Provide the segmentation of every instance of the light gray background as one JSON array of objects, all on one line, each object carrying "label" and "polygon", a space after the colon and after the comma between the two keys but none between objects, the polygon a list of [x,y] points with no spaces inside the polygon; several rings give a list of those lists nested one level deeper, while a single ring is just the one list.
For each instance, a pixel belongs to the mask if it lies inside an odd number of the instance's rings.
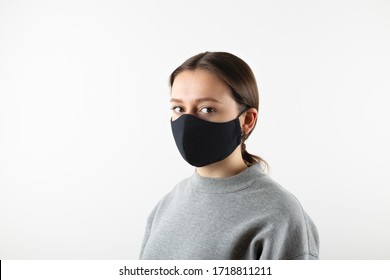
[{"label": "light gray background", "polygon": [[179,155],[171,135],[168,78],[171,71],[190,56],[207,50],[232,52],[246,61],[254,70],[261,92],[261,100],[259,122],[247,145],[249,151],[265,158],[271,166],[270,176],[295,195],[315,222],[321,234],[321,259],[390,259],[390,174],[389,170],[390,18],[390,1],[225,1],[4,1],[0,1],[0,259],[137,259],[141,244],[147,215],[160,198],[174,187],[177,182],[195,171]]}]

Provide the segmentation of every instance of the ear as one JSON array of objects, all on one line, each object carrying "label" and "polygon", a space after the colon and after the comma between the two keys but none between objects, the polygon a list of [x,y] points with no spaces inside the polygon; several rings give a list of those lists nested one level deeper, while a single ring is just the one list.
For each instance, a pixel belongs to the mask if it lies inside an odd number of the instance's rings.
[{"label": "ear", "polygon": [[256,121],[258,114],[257,110],[254,108],[250,108],[244,112],[241,117],[242,117],[241,122],[242,131],[246,134],[248,134],[253,128],[256,122]]}]

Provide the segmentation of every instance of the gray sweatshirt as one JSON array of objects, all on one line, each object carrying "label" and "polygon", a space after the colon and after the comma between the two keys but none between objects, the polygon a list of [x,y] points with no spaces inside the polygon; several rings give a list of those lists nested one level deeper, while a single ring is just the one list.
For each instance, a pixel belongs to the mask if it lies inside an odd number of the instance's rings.
[{"label": "gray sweatshirt", "polygon": [[315,225],[294,196],[262,171],[258,162],[235,176],[224,178],[216,178],[202,177],[195,171],[193,175],[179,182],[172,191],[165,195],[154,208],[148,218],[145,234],[139,258],[144,259],[221,259],[250,259],[295,259],[300,260],[319,259],[319,236]]}]

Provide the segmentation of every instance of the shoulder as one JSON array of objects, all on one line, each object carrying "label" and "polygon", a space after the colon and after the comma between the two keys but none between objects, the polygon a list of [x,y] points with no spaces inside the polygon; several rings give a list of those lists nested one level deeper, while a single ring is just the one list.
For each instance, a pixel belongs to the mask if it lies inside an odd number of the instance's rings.
[{"label": "shoulder", "polygon": [[265,175],[256,183],[262,185],[265,189],[267,194],[268,208],[267,208],[269,215],[273,222],[273,228],[280,236],[281,240],[288,240],[293,244],[289,247],[288,254],[284,258],[304,259],[311,258],[318,259],[319,251],[319,236],[317,228],[313,221],[303,207],[297,197],[270,177]]},{"label": "shoulder", "polygon": [[168,193],[163,196],[162,201],[168,201],[177,198],[178,196],[182,196],[183,194],[188,192],[190,188],[190,176],[179,181]]},{"label": "shoulder", "polygon": [[312,220],[304,209],[298,198],[268,175],[263,175],[255,180],[250,188],[249,187],[247,193],[251,200],[251,205],[257,213],[262,213],[261,216],[266,215],[269,221],[272,221],[273,227],[278,228],[282,227],[282,228],[286,227],[291,231],[299,231],[306,232],[311,230],[317,232],[314,222]]},{"label": "shoulder", "polygon": [[[248,188],[247,193],[251,195],[255,199],[260,201],[262,206],[269,208],[274,209],[276,213],[281,212],[287,215],[293,213],[298,213],[303,210],[301,205],[297,197],[269,176],[265,174],[253,181],[252,185]],[[255,204],[260,206],[259,202]]]},{"label": "shoulder", "polygon": [[184,195],[182,194],[188,192],[189,186],[189,177],[181,180],[172,188],[169,192],[165,193],[155,206],[153,210],[152,211],[152,215],[153,215],[161,209],[164,209],[168,205],[174,200],[178,199]]},{"label": "shoulder", "polygon": [[[319,238],[318,231],[313,221],[304,209],[295,195],[282,186],[268,175],[264,175],[253,182],[252,186],[248,189],[248,193],[252,200],[252,207],[253,212],[257,212],[260,229],[260,233],[264,233],[264,228],[266,229],[268,241],[268,245],[263,248],[263,258],[272,259],[318,259],[319,251]],[[259,236],[265,237],[261,234]]]}]

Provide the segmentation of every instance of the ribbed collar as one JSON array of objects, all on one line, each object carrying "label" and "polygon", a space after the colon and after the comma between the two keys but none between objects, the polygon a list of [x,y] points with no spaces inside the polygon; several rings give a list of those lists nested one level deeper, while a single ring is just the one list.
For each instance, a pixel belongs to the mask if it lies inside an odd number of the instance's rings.
[{"label": "ribbed collar", "polygon": [[215,193],[224,193],[235,192],[243,189],[249,186],[251,182],[255,179],[265,175],[261,167],[260,163],[255,163],[238,174],[230,177],[218,178],[204,177],[200,175],[195,171],[193,175],[189,178],[191,187],[195,190],[200,192]]}]

